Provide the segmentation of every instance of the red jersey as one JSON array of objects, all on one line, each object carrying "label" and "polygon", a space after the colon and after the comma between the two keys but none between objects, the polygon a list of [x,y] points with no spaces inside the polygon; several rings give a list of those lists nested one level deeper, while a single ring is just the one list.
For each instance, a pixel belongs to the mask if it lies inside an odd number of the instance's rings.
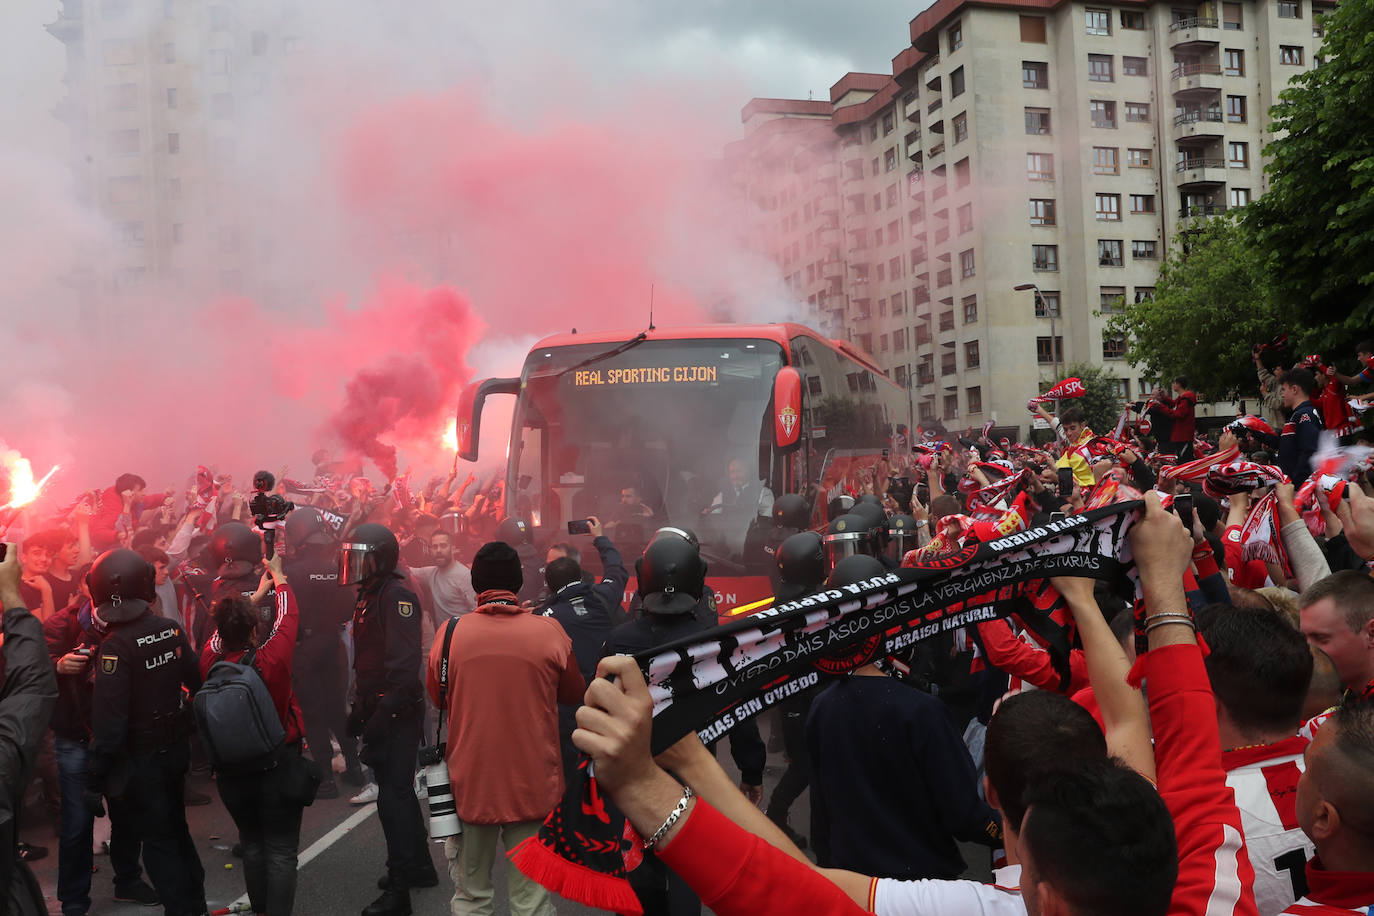
[{"label": "red jersey", "polygon": [[[289,585],[284,584],[276,589],[276,614],[270,634],[259,646],[254,659],[254,666],[262,677],[272,698],[285,731],[285,743],[290,744],[301,741],[304,735],[303,716],[292,689],[292,664],[297,638],[299,615],[294,595]],[[241,651],[224,652],[218,629],[202,648],[200,663],[201,677],[205,677],[214,663],[221,660],[240,661],[245,653]]]},{"label": "red jersey", "polygon": [[1327,374],[1325,383],[1315,401],[1325,428],[1336,432],[1338,436],[1344,436],[1354,432],[1360,428],[1360,422],[1347,402],[1347,395],[1343,384],[1334,376]]},{"label": "red jersey", "polygon": [[1367,916],[1374,907],[1374,872],[1333,872],[1321,868],[1319,860],[1315,859],[1307,864],[1308,894],[1282,911],[1285,916]]},{"label": "red jersey", "polygon": [[1314,852],[1314,846],[1298,825],[1296,810],[1297,782],[1304,768],[1303,753],[1308,743],[1307,739],[1295,736],[1278,743],[1223,752],[1227,784],[1233,790],[1241,818],[1246,845],[1255,874],[1254,892],[1260,916],[1272,916],[1281,912],[1306,890],[1305,874],[1307,862]]}]

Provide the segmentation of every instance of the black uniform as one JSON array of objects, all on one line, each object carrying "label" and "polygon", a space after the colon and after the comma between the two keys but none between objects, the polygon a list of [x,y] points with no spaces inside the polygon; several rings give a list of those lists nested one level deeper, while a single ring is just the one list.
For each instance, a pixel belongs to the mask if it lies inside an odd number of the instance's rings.
[{"label": "black uniform", "polygon": [[284,568],[296,596],[300,618],[300,628],[293,669],[293,689],[302,709],[311,757],[332,780],[330,735],[335,736],[350,772],[360,770],[356,744],[347,734],[347,657],[341,634],[354,612],[353,595],[338,586],[338,570],[334,547],[309,545],[296,549]]},{"label": "black uniform", "polygon": [[353,619],[355,652],[356,694],[350,721],[351,731],[362,736],[361,761],[373,768],[379,790],[378,811],[387,842],[387,872],[393,887],[406,890],[416,877],[433,872],[425,827],[413,783],[423,724],[424,694],[421,679],[422,651],[421,606],[417,596],[402,584],[398,575],[387,574],[360,585]]},{"label": "black uniform", "polygon": [[127,622],[111,623],[98,652],[92,707],[93,736],[90,751],[89,790],[121,799],[133,815],[133,827],[142,841],[144,864],[168,916],[205,913],[204,871],[186,823],[183,782],[188,769],[191,716],[183,702],[182,687],[194,693],[201,685],[197,661],[180,624],[147,611]]}]

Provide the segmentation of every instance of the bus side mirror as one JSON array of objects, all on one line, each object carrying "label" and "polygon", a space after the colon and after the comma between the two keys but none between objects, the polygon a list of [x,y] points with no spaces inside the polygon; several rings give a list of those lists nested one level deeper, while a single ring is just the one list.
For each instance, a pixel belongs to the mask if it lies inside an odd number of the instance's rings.
[{"label": "bus side mirror", "polygon": [[459,398],[456,422],[457,455],[464,460],[476,462],[478,456],[481,415],[485,400],[490,394],[505,394],[518,395],[520,388],[520,378],[494,378],[471,383],[464,388]]},{"label": "bus side mirror", "polygon": [[774,444],[775,449],[782,452],[794,450],[800,445],[802,428],[802,415],[801,376],[795,368],[788,366],[780,369],[775,377],[773,388]]}]

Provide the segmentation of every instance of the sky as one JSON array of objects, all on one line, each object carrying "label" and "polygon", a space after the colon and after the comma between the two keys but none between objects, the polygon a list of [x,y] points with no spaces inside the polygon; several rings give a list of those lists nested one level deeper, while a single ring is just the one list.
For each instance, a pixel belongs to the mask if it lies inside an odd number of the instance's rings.
[{"label": "sky", "polygon": [[[135,467],[171,478],[203,463],[291,463],[297,477],[316,446],[366,453],[387,476],[412,459],[428,464],[462,385],[479,376],[519,372],[519,355],[544,333],[639,326],[652,289],[660,325],[708,320],[775,321],[800,316],[774,262],[759,251],[743,201],[731,198],[716,165],[726,144],[742,135],[739,111],[752,96],[827,99],[829,87],[849,70],[888,72],[918,8],[883,0],[843,8],[814,0],[677,2],[517,0],[495,4],[423,0],[225,0],[235,16],[303,34],[299,52],[279,56],[266,91],[242,98],[230,124],[234,153],[217,174],[219,219],[252,227],[253,269],[278,295],[260,302],[224,294],[218,271],[185,278],[175,295],[157,288],[99,295],[119,340],[89,334],[90,303],[74,299],[72,272],[124,258],[119,226],[73,193],[66,129],[50,114],[65,94],[63,46],[42,28],[58,16],[57,0],[6,0],[0,4],[0,78],[18,98],[0,109],[0,265],[0,349],[9,355],[12,384],[0,394],[0,443],[34,456],[39,470],[61,460],[99,477]],[[171,0],[174,17],[164,21],[164,0],[129,0],[123,27],[178,28],[208,14],[206,0]],[[265,409],[285,435],[247,445],[240,431],[259,423]],[[113,452],[88,448],[132,429],[149,430]],[[191,31],[177,47],[191,61],[205,32]],[[209,227],[186,245],[213,251]],[[107,0],[86,0],[88,14],[102,15]]]}]

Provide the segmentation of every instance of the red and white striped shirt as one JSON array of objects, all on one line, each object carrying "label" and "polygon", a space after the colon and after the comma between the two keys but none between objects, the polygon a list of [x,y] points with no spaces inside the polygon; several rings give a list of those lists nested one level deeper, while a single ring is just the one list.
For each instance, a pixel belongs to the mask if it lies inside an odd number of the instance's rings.
[{"label": "red and white striped shirt", "polygon": [[1303,753],[1308,743],[1307,739],[1296,736],[1273,744],[1223,752],[1227,785],[1232,789],[1240,814],[1245,841],[1255,873],[1254,892],[1259,916],[1276,916],[1306,891],[1305,870],[1315,849],[1298,824],[1296,812],[1297,782],[1304,768]]},{"label": "red and white striped shirt", "polygon": [[1337,872],[1324,870],[1317,858],[1308,863],[1306,872],[1309,889],[1307,895],[1283,910],[1283,916],[1367,916],[1374,911],[1374,872]]}]

